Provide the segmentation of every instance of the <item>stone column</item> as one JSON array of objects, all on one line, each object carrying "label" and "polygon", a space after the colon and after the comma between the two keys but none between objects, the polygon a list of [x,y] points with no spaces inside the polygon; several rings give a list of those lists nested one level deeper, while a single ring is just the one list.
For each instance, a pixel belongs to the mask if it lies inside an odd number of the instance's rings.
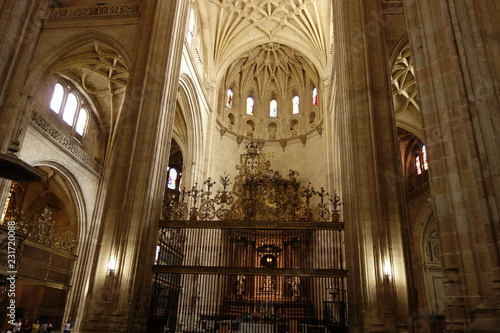
[{"label": "stone column", "polygon": [[332,106],[335,149],[339,149],[340,185],[343,204],[343,215],[346,225],[346,260],[349,277],[350,330],[354,332],[397,332],[407,329],[409,320],[409,303],[405,254],[402,237],[405,220],[400,160],[394,158],[399,155],[391,95],[388,56],[384,42],[384,25],[379,1],[360,1],[333,1],[334,27],[334,72],[336,83],[333,93],[337,104]]},{"label": "stone column", "polygon": [[89,295],[81,325],[81,331],[116,332],[146,332],[152,279],[151,268],[154,258],[159,218],[165,185],[179,79],[179,72],[189,0],[177,1],[151,0],[144,3],[141,13],[140,36],[133,62],[116,139],[111,145],[106,158],[102,192],[98,202],[102,216],[100,245],[89,290]]},{"label": "stone column", "polygon": [[447,301],[446,308],[447,332],[479,331],[484,332],[497,332],[500,325],[500,272],[499,249],[500,236],[499,215],[500,193],[500,167],[499,104],[500,44],[500,3],[496,1],[476,0],[451,1],[407,0],[405,6],[412,50],[415,60],[416,79],[423,118],[425,137],[428,152],[431,190],[442,250],[445,279],[444,284]]},{"label": "stone column", "polygon": [[[30,117],[29,108],[31,101],[31,96],[27,96],[23,91],[23,87],[30,63],[42,25],[42,20],[48,8],[49,0],[37,0],[22,2],[11,0],[5,0],[0,3],[0,151],[8,154],[8,147],[13,141],[22,142]],[[10,187],[11,182],[0,178],[0,202],[4,203]]]}]

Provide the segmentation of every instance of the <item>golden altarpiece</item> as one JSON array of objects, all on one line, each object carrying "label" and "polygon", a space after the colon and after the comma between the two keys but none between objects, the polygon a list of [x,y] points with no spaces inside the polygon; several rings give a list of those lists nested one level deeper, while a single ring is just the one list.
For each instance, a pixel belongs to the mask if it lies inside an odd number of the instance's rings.
[{"label": "golden altarpiece", "polygon": [[343,254],[343,225],[339,215],[340,198],[335,194],[331,195],[323,188],[316,190],[309,184],[303,187],[297,179],[298,173],[291,171],[286,179],[271,169],[267,154],[262,153],[263,142],[251,140],[246,144],[246,152],[240,156],[239,173],[232,182],[228,175],[221,176],[218,184],[208,178],[200,189],[197,184],[187,192],[184,188],[176,197],[166,197],[159,233],[150,319],[150,330],[156,332],[340,332],[347,331],[347,274]]}]

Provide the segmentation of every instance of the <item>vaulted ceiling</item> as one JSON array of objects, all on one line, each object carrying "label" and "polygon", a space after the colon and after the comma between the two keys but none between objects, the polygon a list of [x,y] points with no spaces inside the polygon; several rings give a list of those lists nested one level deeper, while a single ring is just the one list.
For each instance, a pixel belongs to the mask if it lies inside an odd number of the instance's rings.
[{"label": "vaulted ceiling", "polygon": [[204,57],[209,62],[208,67],[217,71],[209,74],[217,80],[223,76],[231,63],[238,59],[253,57],[256,53],[255,48],[261,45],[282,44],[289,49],[308,56],[306,61],[312,63],[321,77],[328,78],[330,73],[330,68],[329,64],[332,53],[332,29],[331,0],[196,0],[201,24]]}]

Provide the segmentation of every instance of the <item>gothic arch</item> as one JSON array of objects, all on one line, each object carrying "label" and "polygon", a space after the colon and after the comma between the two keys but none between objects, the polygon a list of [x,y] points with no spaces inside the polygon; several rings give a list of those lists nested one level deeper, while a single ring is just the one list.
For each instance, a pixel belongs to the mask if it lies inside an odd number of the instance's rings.
[{"label": "gothic arch", "polygon": [[81,245],[84,241],[83,237],[87,236],[90,228],[86,210],[86,204],[83,192],[79,182],[71,170],[70,170],[58,161],[52,160],[46,160],[38,159],[40,160],[35,160],[29,163],[36,167],[48,167],[58,172],[67,183],[68,187],[72,192],[73,197],[71,198],[74,203],[76,208],[78,226],[78,241]]},{"label": "gothic arch", "polygon": [[[202,166],[200,161],[203,161],[202,155],[204,151],[204,146],[202,138],[204,137],[200,104],[196,96],[198,96],[194,82],[187,74],[181,74],[179,82],[179,91],[178,98],[179,110],[185,119],[186,133],[190,139],[187,143],[186,140],[176,140],[183,152],[184,165],[190,167],[185,170],[184,176],[188,176],[184,179],[193,182],[192,175],[200,174],[198,171],[202,170]],[[184,182],[184,186],[188,187],[192,184]],[[174,140],[177,135],[175,127],[174,129]]]},{"label": "gothic arch", "polygon": [[[49,54],[36,65],[25,83],[24,91],[27,96],[36,96],[39,90],[54,74],[70,82],[89,103],[89,107],[98,129],[102,133],[104,138],[108,139],[114,131],[121,112],[122,106],[120,101],[125,93],[131,65],[131,60],[125,49],[115,40],[104,34],[96,31],[92,31],[63,41],[54,46]],[[110,93],[113,97],[113,103],[109,99]]]},{"label": "gothic arch", "polygon": [[[34,316],[30,320],[47,317],[47,306],[51,308],[50,319],[56,321],[71,312],[71,308],[81,300],[83,278],[89,263],[87,249],[94,239],[97,228],[91,229],[84,191],[78,179],[73,172],[59,161],[52,159],[35,159],[29,163],[44,172],[43,182],[22,184],[25,190],[18,204],[22,209],[26,208],[26,222],[25,232],[29,235],[24,245],[20,269],[21,274],[19,290],[21,297],[34,297],[36,302],[29,306],[29,311],[24,316]],[[42,232],[32,233],[30,229],[34,222],[37,226]],[[38,294],[31,294],[38,290]],[[52,283],[47,285],[47,280]]]},{"label": "gothic arch", "polygon": [[24,88],[24,92],[29,96],[32,96],[33,91],[36,90],[38,85],[48,76],[59,71],[63,68],[68,65],[68,60],[72,58],[71,52],[85,45],[92,43],[101,43],[116,51],[116,53],[120,55],[129,67],[131,63],[131,59],[126,50],[118,41],[103,33],[93,30],[95,31],[89,31],[83,34],[67,39],[52,47],[51,52],[32,69],[30,77],[26,81]]},{"label": "gothic arch", "polygon": [[389,58],[389,62],[388,66],[391,67],[397,59],[397,58],[401,52],[410,42],[408,37],[406,33],[398,39],[391,53]]}]

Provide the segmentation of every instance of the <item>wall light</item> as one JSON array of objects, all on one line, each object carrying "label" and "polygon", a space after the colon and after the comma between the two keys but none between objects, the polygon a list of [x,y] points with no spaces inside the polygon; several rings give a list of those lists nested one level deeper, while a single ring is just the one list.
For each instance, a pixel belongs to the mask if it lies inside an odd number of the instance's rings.
[{"label": "wall light", "polygon": [[384,269],[384,275],[389,278],[392,274],[390,262],[388,261],[387,260],[384,264],[383,271]]},{"label": "wall light", "polygon": [[116,262],[114,258],[112,256],[109,260],[108,265],[108,273],[110,274],[114,272],[116,267]]}]

